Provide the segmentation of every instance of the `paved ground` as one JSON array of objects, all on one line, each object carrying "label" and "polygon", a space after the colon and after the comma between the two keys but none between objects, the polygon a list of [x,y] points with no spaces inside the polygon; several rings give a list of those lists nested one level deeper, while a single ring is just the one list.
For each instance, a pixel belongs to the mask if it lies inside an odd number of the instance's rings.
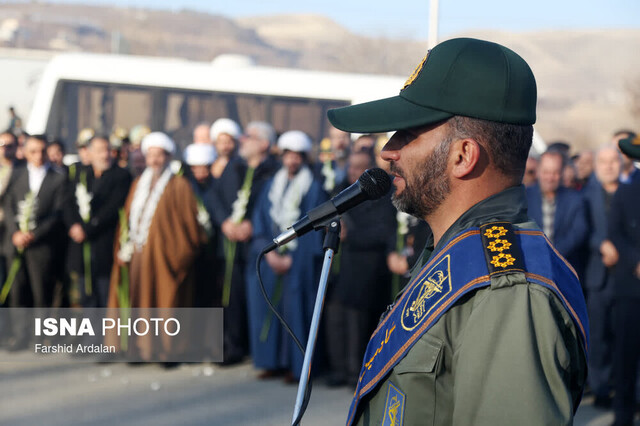
[{"label": "paved ground", "polygon": [[[168,371],[155,364],[141,364],[134,366],[123,364],[93,364],[70,362],[66,359],[52,359],[34,361],[28,353],[7,354],[3,352],[0,357],[5,362],[0,362],[0,425],[115,425],[285,425],[290,424],[297,389],[296,385],[286,385],[277,380],[259,381],[255,379],[255,372],[249,363],[231,367],[221,367],[204,364],[188,364]],[[314,387],[310,404],[304,419],[304,425],[323,425],[344,424],[352,391],[346,388],[331,389],[318,382]],[[612,424],[612,413],[593,409],[590,398],[586,398],[578,412],[575,425],[602,426]]]}]

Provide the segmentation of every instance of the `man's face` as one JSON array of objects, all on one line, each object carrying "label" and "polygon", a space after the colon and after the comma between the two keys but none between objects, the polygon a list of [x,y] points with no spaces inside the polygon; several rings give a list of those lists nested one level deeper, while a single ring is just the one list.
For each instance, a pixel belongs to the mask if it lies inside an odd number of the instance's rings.
[{"label": "man's face", "polygon": [[24,154],[26,161],[30,164],[35,167],[40,167],[44,164],[46,144],[42,140],[30,137],[27,140],[24,147]]},{"label": "man's face", "polygon": [[89,151],[87,146],[81,146],[83,147],[78,147],[78,156],[80,160],[80,162],[84,165],[90,165],[91,161]]},{"label": "man's face", "polygon": [[582,180],[586,179],[593,173],[594,167],[594,156],[592,151],[586,151],[581,153],[575,163],[577,171],[578,178]]},{"label": "man's face", "polygon": [[219,157],[229,157],[233,151],[235,147],[235,142],[233,138],[229,135],[225,133],[221,133],[218,137],[215,142],[215,146],[217,153]]},{"label": "man's face", "polygon": [[18,144],[16,148],[16,153],[15,158],[21,160],[25,159],[24,152],[24,147],[27,138],[24,132],[18,136]]},{"label": "man's face", "polygon": [[103,172],[109,168],[111,164],[111,159],[112,159],[110,151],[109,141],[105,139],[101,138],[95,138],[90,142],[88,149],[92,167],[97,171]]},{"label": "man's face", "polygon": [[562,181],[563,179],[563,186],[564,186],[568,188],[572,188],[575,184],[576,176],[575,168],[570,166],[568,166],[564,168]]},{"label": "man's face", "polygon": [[344,153],[348,149],[350,141],[349,133],[345,132],[333,127],[331,127],[329,131],[329,138],[331,142],[332,150],[335,154],[339,156]]},{"label": "man's face", "polygon": [[264,153],[269,149],[269,142],[264,140],[256,129],[249,128],[244,136],[240,140],[240,144],[239,153],[242,158],[246,159],[251,158]]},{"label": "man's face", "polygon": [[553,155],[550,154],[541,156],[538,172],[538,180],[541,192],[544,194],[555,193],[560,185],[562,180],[562,174],[563,170],[562,163],[562,158],[558,155]]},{"label": "man's face", "polygon": [[287,170],[290,178],[296,175],[304,163],[304,159],[303,155],[297,152],[286,150],[282,156],[282,161],[283,165]]},{"label": "man's face", "polygon": [[390,173],[390,163],[383,159],[381,155],[382,150],[388,141],[388,140],[380,138],[376,142],[374,149],[375,158],[375,162],[376,166],[382,169],[388,173]]},{"label": "man's face", "polygon": [[538,162],[535,158],[529,157],[526,163],[525,170],[523,178],[523,184],[526,186],[531,186],[536,183],[537,178],[537,174]]},{"label": "man's face", "polygon": [[118,155],[117,160],[127,162],[129,158],[130,151],[130,147],[129,143],[124,142],[122,146],[118,152]]},{"label": "man's face", "polygon": [[393,182],[396,190],[393,196],[393,204],[400,210],[417,217],[425,218],[435,212],[450,193],[450,179],[448,175],[448,157],[451,139],[449,135],[449,124],[441,123],[431,126],[398,131],[385,146],[381,154],[383,159],[390,162],[390,171],[395,177]]},{"label": "man's face", "polygon": [[375,140],[373,136],[367,135],[363,136],[362,136],[355,141],[354,144],[353,150],[357,152],[362,150],[365,149],[373,149],[375,144]]},{"label": "man's face", "polygon": [[193,132],[193,143],[201,143],[212,144],[210,137],[210,130],[209,126],[205,125],[197,125]]},{"label": "man's face", "polygon": [[167,164],[169,159],[168,155],[164,149],[159,147],[150,147],[147,151],[145,158],[146,167],[147,167],[153,170],[155,177],[162,173]]},{"label": "man's face", "polygon": [[200,165],[196,166],[190,166],[193,176],[196,180],[199,183],[203,183],[209,177],[210,173],[210,166],[204,165]]},{"label": "man's face", "polygon": [[12,135],[8,134],[0,134],[0,156],[8,160],[13,160],[15,157],[17,146],[16,142]]},{"label": "man's face", "polygon": [[621,153],[622,166],[621,166],[623,170],[630,170],[633,166],[633,160],[621,151],[618,146],[618,142],[623,139],[627,138],[631,136],[629,133],[622,133],[612,138],[612,145],[616,146],[620,155]]},{"label": "man's face", "polygon": [[609,147],[600,150],[596,155],[595,164],[595,173],[598,180],[603,184],[610,184],[618,181],[622,165],[620,156],[616,147]]},{"label": "man's face", "polygon": [[349,156],[348,169],[347,171],[349,183],[351,184],[355,183],[364,172],[369,168],[370,164],[370,158],[368,154],[364,153],[356,153]]},{"label": "man's face", "polygon": [[62,151],[58,145],[54,144],[47,147],[46,151],[47,155],[47,157],[51,163],[55,164],[59,166],[63,164],[63,155]]},{"label": "man's face", "polygon": [[136,175],[138,175],[143,172],[146,166],[146,158],[142,153],[140,149],[135,149],[130,152],[131,165],[132,169]]}]

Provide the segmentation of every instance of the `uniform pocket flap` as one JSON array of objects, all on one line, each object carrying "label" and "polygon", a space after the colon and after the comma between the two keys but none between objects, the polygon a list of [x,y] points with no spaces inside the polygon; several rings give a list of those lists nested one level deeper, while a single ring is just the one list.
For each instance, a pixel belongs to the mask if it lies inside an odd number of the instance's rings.
[{"label": "uniform pocket flap", "polygon": [[443,342],[440,340],[431,336],[423,335],[415,344],[400,363],[394,369],[396,374],[411,373],[433,373],[442,350]]}]

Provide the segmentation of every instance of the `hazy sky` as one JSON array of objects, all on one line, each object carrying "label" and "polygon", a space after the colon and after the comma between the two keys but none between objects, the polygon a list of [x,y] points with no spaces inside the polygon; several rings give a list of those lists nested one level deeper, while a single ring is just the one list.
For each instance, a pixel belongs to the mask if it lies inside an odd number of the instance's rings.
[{"label": "hazy sky", "polygon": [[[487,29],[517,31],[588,28],[594,29],[625,28],[640,28],[640,0],[466,0],[440,0],[440,36],[448,36],[468,30]],[[64,0],[67,3],[105,4],[121,6],[148,7],[177,10],[186,8],[235,17],[257,15],[291,13],[317,13],[329,16],[352,31],[369,35],[376,34],[386,36],[426,39],[429,0],[393,0],[389,1],[355,0],[189,0],[128,0]]]}]

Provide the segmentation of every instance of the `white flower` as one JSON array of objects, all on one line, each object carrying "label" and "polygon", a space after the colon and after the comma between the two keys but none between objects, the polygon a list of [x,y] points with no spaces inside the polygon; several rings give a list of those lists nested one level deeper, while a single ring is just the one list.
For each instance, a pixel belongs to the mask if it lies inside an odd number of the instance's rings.
[{"label": "white flower", "polygon": [[325,178],[323,187],[326,192],[332,192],[335,187],[335,178],[336,174],[332,166],[331,161],[325,161],[321,170],[322,174]]},{"label": "white flower", "polygon": [[398,225],[397,231],[399,235],[406,235],[409,231],[408,227],[408,223],[411,216],[406,213],[399,211],[398,212],[396,217]]},{"label": "white flower", "polygon": [[17,206],[18,208],[18,212],[16,216],[16,220],[18,224],[19,228],[21,232],[28,232],[34,230],[36,227],[35,215],[33,214],[37,208],[37,198],[34,192],[29,191],[26,195],[24,200],[18,202]]},{"label": "white flower", "polygon": [[244,187],[238,191],[237,195],[237,199],[233,202],[232,206],[232,210],[231,219],[233,223],[240,223],[244,218],[246,214],[246,211],[249,200],[250,194],[251,193],[250,188],[244,188]]},{"label": "white flower", "polygon": [[86,223],[90,220],[91,214],[91,208],[90,204],[92,199],[92,194],[88,192],[86,185],[79,183],[76,186],[75,194],[79,209],[79,213],[83,221]]},{"label": "white flower", "polygon": [[201,202],[197,202],[197,220],[199,224],[203,227],[208,236],[211,234],[212,227],[210,219],[210,216],[205,207]]},{"label": "white flower", "polygon": [[130,262],[134,251],[134,246],[133,242],[129,241],[125,241],[127,242],[122,243],[122,241],[119,250],[117,254],[118,258],[123,262],[127,263]]}]

